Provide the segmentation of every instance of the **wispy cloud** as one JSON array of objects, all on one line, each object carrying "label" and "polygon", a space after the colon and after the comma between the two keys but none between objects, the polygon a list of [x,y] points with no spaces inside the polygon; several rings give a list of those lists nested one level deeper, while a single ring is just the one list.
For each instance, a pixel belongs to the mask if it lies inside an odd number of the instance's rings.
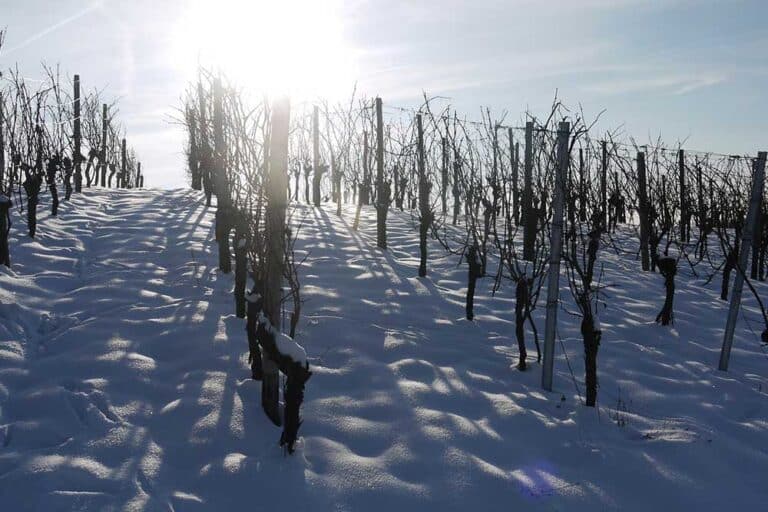
[{"label": "wispy cloud", "polygon": [[664,93],[675,95],[683,95],[704,88],[713,86],[725,82],[729,76],[725,74],[707,74],[696,76],[672,74],[665,75],[658,72],[647,73],[647,76],[638,76],[599,81],[583,86],[582,89],[592,93],[610,95],[616,95],[645,92]]},{"label": "wispy cloud", "polygon": [[20,43],[12,47],[7,49],[4,53],[8,55],[20,50],[41,39],[55,31],[75,21],[102,6],[104,2],[101,0],[97,0],[92,2],[85,8],[59,21],[26,39]]}]

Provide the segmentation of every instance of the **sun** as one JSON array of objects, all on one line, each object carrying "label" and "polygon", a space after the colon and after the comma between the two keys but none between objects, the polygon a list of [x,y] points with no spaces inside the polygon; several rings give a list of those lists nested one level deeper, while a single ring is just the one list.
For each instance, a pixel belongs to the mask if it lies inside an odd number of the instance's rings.
[{"label": "sun", "polygon": [[188,73],[193,74],[199,65],[218,69],[240,86],[259,92],[290,95],[294,101],[341,97],[353,87],[355,79],[355,52],[344,40],[344,29],[340,3],[332,1],[290,0],[217,0],[195,0],[185,12],[180,13],[180,19],[172,35],[173,59]]}]

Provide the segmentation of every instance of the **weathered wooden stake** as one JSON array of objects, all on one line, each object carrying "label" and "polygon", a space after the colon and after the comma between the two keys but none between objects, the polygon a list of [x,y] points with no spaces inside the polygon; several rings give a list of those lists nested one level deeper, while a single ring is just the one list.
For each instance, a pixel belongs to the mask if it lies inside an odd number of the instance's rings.
[{"label": "weathered wooden stake", "polygon": [[587,220],[586,209],[586,172],[584,164],[583,148],[579,148],[579,218],[580,222],[584,222]]},{"label": "weathered wooden stake", "polygon": [[420,262],[418,274],[420,278],[427,276],[427,235],[431,222],[431,214],[429,206],[430,186],[427,179],[425,167],[425,162],[422,117],[421,113],[416,115],[417,126],[418,176],[419,180],[418,185],[420,220]]},{"label": "weathered wooden stake", "polygon": [[[3,96],[2,92],[0,92],[0,195],[3,195],[4,191],[5,157],[4,129],[3,128],[4,125]],[[10,197],[12,191],[8,190],[8,196]],[[2,233],[0,233],[0,237],[2,237]]]},{"label": "weathered wooden stake", "polygon": [[127,169],[126,140],[127,139],[123,138],[121,144],[121,171],[119,179],[117,181],[117,188],[126,188],[127,184]]},{"label": "weathered wooden stake", "polygon": [[214,82],[213,101],[214,158],[213,165],[214,190],[217,199],[216,222],[216,238],[219,249],[219,269],[224,273],[230,273],[232,267],[231,256],[230,237],[233,226],[233,219],[232,204],[226,174],[226,159],[227,153],[225,143],[224,132],[223,92],[221,80],[217,78]]},{"label": "weathered wooden stake", "polygon": [[753,172],[751,196],[749,208],[742,235],[741,249],[739,253],[738,267],[734,283],[726,325],[719,363],[719,370],[727,372],[737,317],[739,311],[749,250],[751,245],[758,211],[761,205],[765,176],[766,152],[759,152],[757,158],[753,164]]},{"label": "weathered wooden stake", "polygon": [[542,387],[548,391],[552,391],[554,352],[554,343],[557,325],[557,313],[559,297],[559,280],[562,245],[563,217],[565,189],[565,180],[569,165],[568,144],[570,133],[570,122],[559,122],[557,144],[557,164],[550,246],[544,343],[544,349],[542,375]]},{"label": "weathered wooden stake", "polygon": [[321,185],[322,170],[320,166],[319,132],[319,109],[316,104],[313,109],[312,125],[313,149],[313,203],[315,207],[320,207],[321,201]]},{"label": "weathered wooden stake", "polygon": [[533,151],[533,122],[527,121],[525,128],[525,144],[524,177],[523,204],[523,219],[524,229],[523,252],[523,258],[528,261],[533,261],[534,257],[537,220],[537,216],[533,211],[532,205],[533,197],[532,185]]},{"label": "weathered wooden stake", "polygon": [[640,234],[640,242],[641,264],[643,271],[650,271],[650,265],[649,238],[650,233],[647,191],[645,156],[645,152],[639,151],[637,155],[638,191]]},{"label": "weathered wooden stake", "polygon": [[74,75],[74,100],[73,107],[74,111],[73,130],[73,140],[74,144],[73,153],[74,174],[75,186],[75,192],[80,193],[82,189],[82,161],[83,157],[81,153],[81,110],[80,87],[80,79],[79,75]]},{"label": "weathered wooden stake", "polygon": [[601,169],[600,182],[601,206],[603,214],[603,223],[604,229],[608,230],[608,210],[607,187],[608,160],[607,145],[607,141],[601,141]]},{"label": "weathered wooden stake", "polygon": [[442,212],[444,216],[447,211],[447,202],[448,180],[448,141],[444,136],[441,140],[441,194]]},{"label": "weathered wooden stake", "polygon": [[510,164],[512,176],[512,193],[513,217],[515,225],[518,225],[519,221],[519,213],[520,207],[519,203],[518,180],[519,182],[518,175],[519,171],[518,164],[518,159],[519,143],[516,148],[514,141],[513,130],[510,126],[508,129],[508,137],[510,156]]},{"label": "weathered wooden stake", "polygon": [[103,103],[102,108],[102,144],[100,156],[101,178],[101,186],[106,188],[107,159],[107,148],[108,126],[108,105]]},{"label": "weathered wooden stake", "polygon": [[377,240],[377,247],[383,249],[387,249],[386,224],[387,210],[389,206],[389,194],[385,194],[384,171],[384,145],[383,124],[382,101],[378,96],[375,101],[376,115],[376,163],[377,167],[376,184]]},{"label": "weathered wooden stake", "polygon": [[[288,146],[290,111],[290,103],[286,96],[273,101],[272,112],[269,157],[270,157],[269,176],[267,183],[267,205],[265,217],[267,247],[264,289],[264,313],[276,330],[281,325],[280,318],[281,291],[283,275],[285,233],[285,222],[287,201],[288,175]],[[277,363],[263,353],[262,405],[267,416],[278,426],[282,423],[279,408],[279,384]]]},{"label": "weathered wooden stake", "polygon": [[687,242],[689,239],[689,214],[687,196],[685,173],[685,159],[684,150],[680,149],[678,153],[679,187],[681,211],[681,217],[680,234],[681,242]]}]

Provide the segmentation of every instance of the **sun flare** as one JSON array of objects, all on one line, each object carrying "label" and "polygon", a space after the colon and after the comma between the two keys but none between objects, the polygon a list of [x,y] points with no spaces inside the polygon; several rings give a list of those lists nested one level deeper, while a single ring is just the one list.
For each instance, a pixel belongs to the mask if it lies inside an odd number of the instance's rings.
[{"label": "sun flare", "polygon": [[296,100],[309,100],[319,97],[333,97],[345,94],[353,86],[355,79],[354,50],[344,42],[342,19],[339,6],[334,2],[316,2],[309,0],[276,1],[272,0],[226,0],[214,2],[200,0],[194,2],[182,16],[174,32],[174,56],[187,73],[194,73],[199,64],[220,70],[239,85],[254,91],[272,94],[288,94]]}]

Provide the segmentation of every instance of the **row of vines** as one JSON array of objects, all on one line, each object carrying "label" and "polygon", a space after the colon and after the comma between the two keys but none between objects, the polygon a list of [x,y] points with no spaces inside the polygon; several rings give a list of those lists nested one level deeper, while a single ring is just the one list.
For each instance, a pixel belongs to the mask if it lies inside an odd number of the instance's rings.
[{"label": "row of vines", "polygon": [[[353,229],[359,229],[363,207],[376,209],[376,246],[387,251],[387,215],[395,209],[409,214],[419,238],[420,264],[416,272],[422,277],[429,275],[429,238],[468,267],[466,318],[471,321],[477,279],[492,279],[494,292],[508,286],[516,300],[513,314],[519,352],[518,369],[529,368],[525,337],[529,332],[543,367],[542,385],[550,390],[561,264],[578,313],[586,363],[586,405],[595,406],[598,397],[597,360],[602,334],[597,312],[607,304],[599,254],[609,251],[634,257],[642,271],[660,273],[659,324],[673,324],[675,277],[679,273],[708,282],[720,276],[722,300],[740,300],[742,279],[763,306],[751,280],[765,280],[768,245],[768,211],[762,199],[764,152],[757,157],[688,151],[679,144],[669,148],[660,139],[646,146],[616,132],[597,133],[596,121],[556,100],[544,117],[527,113],[522,123],[507,122],[506,116],[482,110],[480,120],[470,120],[441,99],[425,97],[418,110],[387,106],[380,100],[352,95],[346,102],[288,105],[288,101],[254,97],[203,69],[184,95],[180,119],[188,134],[187,166],[192,189],[201,190],[209,206],[216,197],[216,237],[221,271],[235,273],[235,312],[247,322],[252,377],[263,380],[263,408],[276,424],[285,423],[282,442],[292,452],[300,422],[299,409],[305,385],[311,374],[303,349],[294,340],[302,303],[294,246],[297,235],[290,219],[290,201],[330,207],[341,217],[344,204],[354,205]],[[543,352],[533,312],[543,304],[546,309]],[[284,415],[279,414],[278,370],[287,375]],[[280,332],[282,303],[291,310],[287,335]],[[746,255],[752,251],[752,268],[746,273]],[[757,207],[748,215],[756,195],[749,190],[758,191]],[[728,290],[735,273],[738,285]]]}]

